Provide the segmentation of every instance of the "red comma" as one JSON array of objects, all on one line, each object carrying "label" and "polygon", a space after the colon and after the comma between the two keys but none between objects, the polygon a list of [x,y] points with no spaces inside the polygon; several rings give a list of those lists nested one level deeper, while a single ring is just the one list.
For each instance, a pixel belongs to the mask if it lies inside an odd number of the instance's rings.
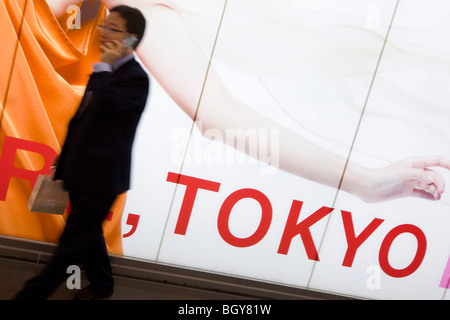
[{"label": "red comma", "polygon": [[137,228],[139,222],[140,216],[135,214],[129,213],[128,216],[126,223],[127,225],[131,225],[132,226],[130,231],[122,236],[125,238],[132,236],[135,232]]}]

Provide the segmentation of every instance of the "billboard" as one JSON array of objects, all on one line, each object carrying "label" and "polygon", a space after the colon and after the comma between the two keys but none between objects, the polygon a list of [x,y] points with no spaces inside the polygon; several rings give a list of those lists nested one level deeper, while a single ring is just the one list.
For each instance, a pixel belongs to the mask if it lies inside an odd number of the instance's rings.
[{"label": "billboard", "polygon": [[[448,160],[449,80],[450,46],[443,40],[450,27],[447,21],[450,5],[444,0],[402,2],[391,0],[276,0],[214,0],[129,1],[144,12],[149,22],[145,38],[136,54],[152,78],[151,93],[133,145],[132,189],[118,199],[104,225],[110,252],[134,258],[290,286],[372,299],[448,299],[450,241],[446,236],[449,196],[443,189],[450,179]],[[67,123],[75,111],[91,69],[98,56],[95,25],[101,23],[113,1],[58,2],[8,0],[0,5],[4,37],[10,45],[1,48],[3,72],[1,78],[2,106],[0,172],[1,235],[56,243],[65,217],[28,212],[26,203],[38,173],[46,171],[63,143]]]}]

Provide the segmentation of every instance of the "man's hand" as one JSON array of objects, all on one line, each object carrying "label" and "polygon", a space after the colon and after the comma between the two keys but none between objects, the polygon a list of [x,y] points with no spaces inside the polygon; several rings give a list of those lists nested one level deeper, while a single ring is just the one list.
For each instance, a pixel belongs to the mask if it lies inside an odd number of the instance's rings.
[{"label": "man's hand", "polygon": [[54,159],[52,166],[55,167],[57,167],[58,166],[61,154],[58,154]]},{"label": "man's hand", "polygon": [[101,62],[107,63],[111,65],[116,61],[121,58],[127,56],[127,55],[132,53],[132,49],[128,47],[125,46],[122,40],[113,40],[115,41],[110,41],[103,44],[100,47],[102,54],[101,58]]}]

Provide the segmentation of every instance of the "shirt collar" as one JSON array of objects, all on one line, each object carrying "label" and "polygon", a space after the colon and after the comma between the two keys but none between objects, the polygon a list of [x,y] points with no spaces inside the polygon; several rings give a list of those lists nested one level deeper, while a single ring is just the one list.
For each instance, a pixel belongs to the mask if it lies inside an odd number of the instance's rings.
[{"label": "shirt collar", "polygon": [[134,56],[132,52],[131,54],[121,58],[114,62],[112,66],[112,68],[115,72],[118,69],[126,63],[134,58]]}]

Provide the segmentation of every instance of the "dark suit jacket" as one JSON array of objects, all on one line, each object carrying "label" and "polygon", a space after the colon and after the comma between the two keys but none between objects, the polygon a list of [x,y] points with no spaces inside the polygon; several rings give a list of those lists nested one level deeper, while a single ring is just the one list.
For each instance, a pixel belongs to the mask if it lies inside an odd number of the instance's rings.
[{"label": "dark suit jacket", "polygon": [[117,195],[129,189],[130,185],[131,157],[133,141],[138,123],[145,106],[149,90],[149,81],[148,76],[136,60],[132,59],[113,72],[98,72],[92,74],[88,83],[84,97],[77,112],[70,122],[67,134],[55,175],[55,179],[64,180],[65,188],[70,192],[97,195]]}]

